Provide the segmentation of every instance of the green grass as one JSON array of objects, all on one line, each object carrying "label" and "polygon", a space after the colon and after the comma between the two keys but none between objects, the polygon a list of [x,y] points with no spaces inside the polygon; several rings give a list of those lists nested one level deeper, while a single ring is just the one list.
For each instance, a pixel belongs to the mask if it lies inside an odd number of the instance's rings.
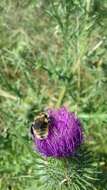
[{"label": "green grass", "polygon": [[36,189],[36,166],[35,161],[37,157],[36,153],[32,150],[32,142],[29,133],[31,121],[36,113],[44,108],[66,106],[72,111],[76,112],[82,121],[85,130],[86,138],[86,143],[91,149],[99,161],[99,167],[102,173],[99,176],[99,181],[96,185],[97,190],[107,189],[107,103],[107,30],[107,4],[106,0],[78,0],[34,1],[2,0],[0,3],[0,190]]}]

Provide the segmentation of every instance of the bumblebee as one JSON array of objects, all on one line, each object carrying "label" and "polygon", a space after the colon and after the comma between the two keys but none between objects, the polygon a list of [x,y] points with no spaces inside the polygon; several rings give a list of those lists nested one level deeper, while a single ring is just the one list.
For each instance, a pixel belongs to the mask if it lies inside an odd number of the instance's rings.
[{"label": "bumblebee", "polygon": [[48,114],[44,112],[40,113],[34,120],[34,121],[31,126],[31,132],[34,137],[36,137],[41,140],[46,139],[48,135],[49,127],[50,120]]}]

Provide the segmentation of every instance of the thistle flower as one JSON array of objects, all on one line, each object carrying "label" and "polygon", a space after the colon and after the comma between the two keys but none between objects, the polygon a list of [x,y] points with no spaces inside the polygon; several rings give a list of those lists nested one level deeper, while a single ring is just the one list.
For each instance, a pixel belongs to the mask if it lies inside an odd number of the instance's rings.
[{"label": "thistle flower", "polygon": [[33,134],[33,138],[36,146],[36,150],[40,152],[43,155],[47,157],[64,157],[69,156],[74,154],[76,150],[80,145],[83,141],[83,131],[81,127],[81,124],[79,120],[74,113],[70,112],[64,107],[61,108],[57,110],[53,109],[49,109],[48,112],[50,120],[49,127],[48,135],[46,139],[39,139],[35,136]]}]

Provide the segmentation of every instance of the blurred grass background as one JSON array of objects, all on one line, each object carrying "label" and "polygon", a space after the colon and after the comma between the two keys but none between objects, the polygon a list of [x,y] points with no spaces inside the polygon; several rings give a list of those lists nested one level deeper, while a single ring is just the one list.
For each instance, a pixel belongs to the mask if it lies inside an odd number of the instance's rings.
[{"label": "blurred grass background", "polygon": [[35,161],[37,157],[36,153],[32,149],[32,143],[29,134],[29,126],[35,114],[45,108],[52,107],[67,106],[71,111],[75,111],[78,115],[83,123],[86,136],[86,142],[98,159],[100,168],[102,173],[99,176],[99,181],[97,185],[98,190],[107,189],[107,54],[107,1],[93,0],[56,0],[52,1],[46,0],[25,0],[2,0],[0,3],[0,190],[18,190],[27,189],[32,190],[38,188],[35,179],[36,168]]}]

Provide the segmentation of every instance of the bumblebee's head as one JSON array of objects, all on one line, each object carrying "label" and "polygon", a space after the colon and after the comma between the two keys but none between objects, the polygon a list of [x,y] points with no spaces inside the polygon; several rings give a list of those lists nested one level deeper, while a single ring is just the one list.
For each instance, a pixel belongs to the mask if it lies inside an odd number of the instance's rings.
[{"label": "bumblebee's head", "polygon": [[46,139],[48,135],[49,127],[49,117],[47,113],[43,112],[39,114],[34,120],[34,121],[31,126],[31,132],[34,137],[38,137],[36,138],[43,140],[41,139]]}]

